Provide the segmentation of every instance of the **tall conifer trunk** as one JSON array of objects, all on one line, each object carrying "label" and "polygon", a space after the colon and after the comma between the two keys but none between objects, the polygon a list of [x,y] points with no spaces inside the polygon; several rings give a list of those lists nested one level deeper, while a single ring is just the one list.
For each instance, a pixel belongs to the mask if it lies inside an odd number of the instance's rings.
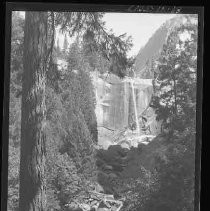
[{"label": "tall conifer trunk", "polygon": [[46,67],[46,62],[45,60],[47,52],[47,12],[26,12],[25,20],[24,39],[23,77],[22,80],[22,105],[21,128],[21,140],[20,175],[20,192],[19,211],[46,211],[45,180],[45,143],[46,139],[44,129],[46,109],[45,102]]}]

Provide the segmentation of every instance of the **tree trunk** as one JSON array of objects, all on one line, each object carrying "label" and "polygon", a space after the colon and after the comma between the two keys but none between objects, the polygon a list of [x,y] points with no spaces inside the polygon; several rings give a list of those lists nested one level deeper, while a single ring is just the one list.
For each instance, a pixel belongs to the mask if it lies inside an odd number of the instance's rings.
[{"label": "tree trunk", "polygon": [[26,12],[25,20],[24,39],[23,77],[22,80],[22,105],[21,128],[21,144],[20,167],[20,190],[19,211],[46,211],[45,180],[45,143],[46,139],[44,130],[46,110],[45,101],[46,68],[47,40],[47,12]]}]

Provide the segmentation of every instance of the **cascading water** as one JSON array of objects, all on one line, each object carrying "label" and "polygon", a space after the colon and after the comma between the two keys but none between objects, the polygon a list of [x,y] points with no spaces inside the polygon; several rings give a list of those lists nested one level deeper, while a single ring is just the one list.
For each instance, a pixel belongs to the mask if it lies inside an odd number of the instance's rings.
[{"label": "cascading water", "polygon": [[[130,143],[123,145],[130,146],[138,146],[138,143],[144,143],[144,140],[148,140],[148,143],[154,137],[156,137],[151,134],[148,135],[144,133],[149,131],[151,133],[149,124],[150,124],[156,121],[148,115],[146,123],[145,121],[143,129],[140,124],[139,119],[146,111],[149,107],[150,95],[147,96],[148,88],[152,86],[152,79],[143,79],[135,76],[133,77],[126,77],[123,79],[118,78],[118,77],[111,74],[107,77],[100,76],[97,74],[93,76],[94,86],[96,90],[96,114],[97,118],[99,139],[98,144],[99,147],[106,149],[111,145],[118,145],[122,141],[126,141]],[[133,113],[134,113],[134,120],[136,127],[134,131],[129,130],[128,125],[128,118],[130,114],[129,107],[129,98],[131,97]],[[135,90],[138,90],[139,96],[137,100],[137,98]],[[148,128],[148,131],[144,130]]]},{"label": "cascading water", "polygon": [[140,128],[138,118],[137,109],[136,98],[134,90],[134,84],[133,86],[134,81],[132,79],[130,82],[132,90],[133,101],[134,107],[135,118],[136,124],[136,130],[139,135],[140,135]]},{"label": "cascading water", "polygon": [[[96,101],[96,112],[98,127],[98,142],[97,149],[109,150],[108,149],[110,145],[119,145],[122,147],[138,147],[138,143],[143,143],[147,144],[145,140],[148,142],[156,136],[150,135],[145,135],[142,130],[140,125],[139,118],[142,114],[147,108],[150,99],[147,95],[147,91],[145,91],[147,88],[152,86],[152,79],[142,79],[134,75],[134,77],[125,77],[124,80],[110,74],[108,77],[99,76],[98,74],[93,74],[92,78],[95,89]],[[97,192],[92,193],[91,197],[97,201],[103,202],[105,204],[113,210],[120,211],[124,203],[124,199],[115,199],[113,195],[103,193]],[[136,131],[131,131],[128,127],[128,118],[130,113],[134,113],[134,121],[136,124]],[[137,99],[137,94],[134,90],[138,90],[141,95]],[[99,207],[99,203],[97,202],[97,206],[95,207]],[[132,106],[132,111],[129,110]]]}]

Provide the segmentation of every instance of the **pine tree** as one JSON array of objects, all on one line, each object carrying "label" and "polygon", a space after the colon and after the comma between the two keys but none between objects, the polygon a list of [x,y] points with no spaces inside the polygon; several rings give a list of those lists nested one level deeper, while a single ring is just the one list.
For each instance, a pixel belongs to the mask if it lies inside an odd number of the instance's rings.
[{"label": "pine tree", "polygon": [[[168,128],[170,136],[164,136],[166,148],[164,155],[158,155],[155,160],[155,164],[158,175],[158,182],[159,186],[158,190],[153,193],[145,205],[145,210],[194,210],[195,166],[195,137],[196,129],[195,125],[196,117],[196,83],[197,61],[197,25],[194,16],[189,15],[186,23],[175,28],[168,37],[167,43],[164,47],[161,57],[158,61],[157,70],[156,69],[157,79],[154,84],[156,95],[153,100],[153,105],[157,112],[157,117],[165,122],[164,128]],[[184,35],[185,39],[181,39],[180,35]]]},{"label": "pine tree", "polygon": [[19,210],[24,211],[41,211],[46,210],[45,187],[45,144],[46,139],[44,129],[46,111],[45,102],[46,65],[47,35],[47,12],[26,12],[25,20],[24,39],[23,75],[22,94],[22,105],[21,128],[21,144],[20,167],[20,195]]},{"label": "pine tree", "polygon": [[[155,107],[158,115],[157,118],[162,119],[165,124],[165,127],[170,130],[183,131],[187,125],[191,124],[195,116],[196,88],[196,61],[197,29],[197,25],[188,23],[188,25],[184,25],[177,28],[172,32],[168,38],[167,43],[163,48],[162,54],[158,62],[157,72],[158,76],[157,79],[158,83],[154,84],[156,92],[156,94],[153,99],[153,107]],[[187,31],[191,35],[190,39],[183,41],[180,39],[179,35]]]},{"label": "pine tree", "polygon": [[[45,153],[46,149],[45,144],[48,143],[46,136],[45,123],[51,125],[51,133],[54,128],[59,128],[60,133],[56,134],[56,141],[59,146],[56,152],[56,158],[58,158],[59,170],[61,174],[60,178],[65,181],[58,184],[59,188],[51,187],[52,183],[47,187],[48,195],[54,191],[60,191],[60,184],[64,194],[55,194],[56,196],[51,196],[51,202],[59,198],[59,202],[69,202],[67,197],[72,198],[65,189],[66,183],[72,182],[75,178],[79,177],[77,181],[82,180],[79,188],[79,194],[89,189],[92,184],[92,180],[96,177],[95,170],[95,163],[94,154],[95,156],[94,144],[97,140],[96,120],[94,114],[94,98],[91,85],[88,89],[80,84],[82,80],[86,82],[83,84],[92,85],[88,74],[89,68],[88,64],[79,61],[79,65],[75,66],[80,71],[85,71],[78,74],[68,72],[68,77],[59,81],[59,92],[50,97],[56,97],[55,104],[61,103],[61,111],[56,112],[55,116],[62,115],[60,121],[46,122],[46,114],[52,112],[45,107],[46,90],[44,86],[48,86],[46,78],[46,55],[49,55],[47,51],[47,30],[49,23],[47,17],[48,13],[36,12],[26,12],[25,20],[24,41],[24,49],[22,87],[21,139],[20,172],[20,197],[19,210],[23,211],[40,210],[46,210],[46,181],[45,176],[50,173],[49,168],[46,168],[45,161],[46,160]],[[62,13],[60,19],[55,15],[56,21],[51,23],[59,24],[59,19],[66,23],[71,23],[72,29],[65,29],[71,34],[72,30],[76,33],[80,31],[80,24],[88,28],[96,24],[100,24],[100,19],[92,19],[92,14],[72,13],[77,17],[67,21]],[[111,37],[107,33],[103,32],[103,38],[109,39],[108,43],[114,43],[111,49],[104,49],[104,51],[116,51],[115,58],[119,57],[126,59],[125,51],[129,45],[125,42],[112,34]],[[69,170],[66,176],[62,174],[66,168],[66,160],[70,160],[69,161]],[[69,46],[65,35],[64,46],[65,52]],[[97,43],[97,49],[102,48],[102,41]],[[72,172],[73,170],[76,177],[68,179]],[[94,30],[102,33],[103,26]],[[88,17],[86,21],[81,21],[80,17]],[[68,159],[66,159],[65,151],[68,155]],[[49,139],[55,135],[52,133]],[[53,177],[47,177],[51,179],[57,179]],[[65,153],[62,151],[63,146]],[[71,188],[70,184],[67,188]],[[77,188],[76,183],[74,187]],[[58,203],[56,200],[56,207]]]}]

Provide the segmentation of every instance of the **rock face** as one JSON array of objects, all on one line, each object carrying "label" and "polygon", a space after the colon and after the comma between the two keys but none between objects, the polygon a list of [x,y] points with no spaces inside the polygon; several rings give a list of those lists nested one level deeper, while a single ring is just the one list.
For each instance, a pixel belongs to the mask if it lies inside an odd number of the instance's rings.
[{"label": "rock face", "polygon": [[128,123],[128,90],[126,87],[126,83],[122,83],[122,82],[117,76],[113,75],[112,74],[108,76],[104,75],[100,75],[96,72],[92,74],[93,81],[94,87],[95,85],[96,101],[96,114],[99,128],[100,127],[105,127],[114,130],[125,127]]},{"label": "rock face", "polygon": [[[108,128],[112,130],[118,130],[128,126],[129,122],[129,118],[133,118],[133,121],[135,121],[134,106],[136,106],[138,116],[147,108],[151,99],[153,90],[152,85],[152,79],[143,79],[135,78],[137,79],[130,78],[126,78],[123,80],[112,74],[106,77],[95,72],[92,75],[93,83],[95,88],[96,98],[96,114],[99,127],[103,127]],[[134,104],[131,82],[134,84],[134,94],[135,102]]]},{"label": "rock face", "polygon": [[[139,132],[138,136],[145,134],[145,131],[141,130],[143,126],[142,121],[142,115],[144,115],[144,118],[148,118],[147,124],[153,125],[150,129],[150,135],[155,135],[159,133],[158,128],[153,124],[156,124],[155,116],[155,112],[147,112],[147,110],[152,110],[148,106],[151,100],[153,92],[152,79],[131,78],[127,77],[122,79],[112,74],[106,75],[100,75],[96,72],[92,73],[92,78],[93,84],[95,88],[96,100],[96,114],[98,126],[98,130],[99,140],[98,144],[102,146],[107,149],[111,145],[117,144],[114,137],[119,132],[123,130],[128,129],[136,130],[136,123],[138,120]],[[127,143],[122,143],[123,146]]]}]

